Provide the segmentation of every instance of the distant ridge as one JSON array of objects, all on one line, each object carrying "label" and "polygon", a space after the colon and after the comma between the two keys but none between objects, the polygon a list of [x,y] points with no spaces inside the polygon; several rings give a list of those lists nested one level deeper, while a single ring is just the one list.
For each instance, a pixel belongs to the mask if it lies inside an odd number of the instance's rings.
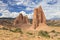
[{"label": "distant ridge", "polygon": [[60,18],[52,18],[49,20],[60,20]]}]

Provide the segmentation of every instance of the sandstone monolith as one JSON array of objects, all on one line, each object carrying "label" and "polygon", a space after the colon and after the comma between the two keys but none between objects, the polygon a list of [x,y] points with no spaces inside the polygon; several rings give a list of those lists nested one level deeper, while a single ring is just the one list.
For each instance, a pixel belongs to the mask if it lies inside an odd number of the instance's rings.
[{"label": "sandstone monolith", "polygon": [[15,19],[13,24],[15,25],[20,24],[25,24],[29,23],[28,17],[27,16],[23,16],[21,12],[21,15],[20,13],[18,17],[15,18],[17,19]]},{"label": "sandstone monolith", "polygon": [[33,21],[33,24],[32,25],[34,26],[34,30],[38,25],[39,23],[38,22],[38,16],[37,12],[38,14],[38,9],[36,9],[38,8],[34,9]]},{"label": "sandstone monolith", "polygon": [[15,25],[20,23],[23,22],[23,15],[21,14],[19,14],[14,21],[13,25],[14,24]]},{"label": "sandstone monolith", "polygon": [[41,23],[45,23],[46,25],[46,18],[43,11],[42,7],[41,6],[37,9],[41,11],[38,13],[42,15],[40,15],[41,17]]},{"label": "sandstone monolith", "polygon": [[40,24],[44,23],[45,24],[46,23],[46,19],[43,11],[41,6],[39,7],[34,9],[33,21],[33,26],[35,30]]}]

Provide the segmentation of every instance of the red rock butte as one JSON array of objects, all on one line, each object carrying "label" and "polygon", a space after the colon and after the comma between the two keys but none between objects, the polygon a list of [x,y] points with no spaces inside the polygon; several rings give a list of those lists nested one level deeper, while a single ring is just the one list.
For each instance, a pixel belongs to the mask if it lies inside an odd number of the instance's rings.
[{"label": "red rock butte", "polygon": [[[45,26],[46,24],[46,20],[42,7],[41,6],[39,7],[34,9],[34,13],[32,23],[31,25],[30,23],[27,16],[24,16],[21,14],[20,13],[18,17],[15,18],[17,19],[15,19],[13,24],[16,25],[18,25],[20,27],[25,28],[23,27],[27,28],[30,27],[28,28],[35,30],[33,29],[37,29],[35,28],[39,29],[43,26],[41,25]],[[26,26],[27,27],[25,27],[25,26]]]},{"label": "red rock butte", "polygon": [[27,16],[23,16],[21,12],[18,17],[15,18],[17,19],[15,19],[13,24],[15,25],[20,24],[20,25],[23,24],[28,24],[29,22],[28,17]]},{"label": "red rock butte", "polygon": [[34,9],[33,21],[32,23],[34,24],[32,24],[34,28],[35,29],[41,24],[46,24],[46,19],[43,11],[41,6],[39,7]]}]

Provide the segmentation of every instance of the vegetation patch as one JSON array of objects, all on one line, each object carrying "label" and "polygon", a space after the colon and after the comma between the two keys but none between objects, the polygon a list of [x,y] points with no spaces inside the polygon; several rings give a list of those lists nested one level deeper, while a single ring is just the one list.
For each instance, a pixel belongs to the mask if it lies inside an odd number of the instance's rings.
[{"label": "vegetation patch", "polygon": [[50,31],[53,33],[56,33],[56,31],[54,30]]},{"label": "vegetation patch", "polygon": [[60,34],[60,32],[56,32],[55,30],[50,31],[53,33]]},{"label": "vegetation patch", "polygon": [[1,28],[0,29],[3,30],[8,30],[8,28],[3,27]]},{"label": "vegetation patch", "polygon": [[28,33],[27,34],[32,35],[34,34],[30,32],[26,32]]},{"label": "vegetation patch", "polygon": [[38,36],[42,36],[48,38],[50,38],[50,34],[49,36],[47,31],[45,31],[42,30],[38,32]]},{"label": "vegetation patch", "polygon": [[19,28],[14,29],[14,30],[6,28],[7,27],[2,27],[4,28],[0,28],[0,30],[8,30],[12,32],[18,32],[22,34],[23,34],[22,30]]},{"label": "vegetation patch", "polygon": [[23,34],[22,30],[19,28],[14,29],[16,30],[9,30],[13,32],[18,32],[22,34]]}]

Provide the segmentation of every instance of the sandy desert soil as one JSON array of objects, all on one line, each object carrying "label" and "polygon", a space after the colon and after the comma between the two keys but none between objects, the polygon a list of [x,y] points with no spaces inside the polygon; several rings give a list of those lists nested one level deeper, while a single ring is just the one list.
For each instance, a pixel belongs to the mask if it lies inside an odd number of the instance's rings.
[{"label": "sandy desert soil", "polygon": [[[60,27],[45,27],[46,25],[45,26],[42,26],[40,24],[41,28],[40,28],[41,30],[38,31],[39,28],[37,28],[36,30],[28,30],[28,31],[25,31],[26,29],[25,30],[22,30],[20,28],[12,28],[12,29],[5,28],[1,25],[0,27],[2,28],[0,28],[0,40],[60,40]],[[42,30],[42,29],[44,29]],[[29,29],[29,28],[28,29]]]}]

